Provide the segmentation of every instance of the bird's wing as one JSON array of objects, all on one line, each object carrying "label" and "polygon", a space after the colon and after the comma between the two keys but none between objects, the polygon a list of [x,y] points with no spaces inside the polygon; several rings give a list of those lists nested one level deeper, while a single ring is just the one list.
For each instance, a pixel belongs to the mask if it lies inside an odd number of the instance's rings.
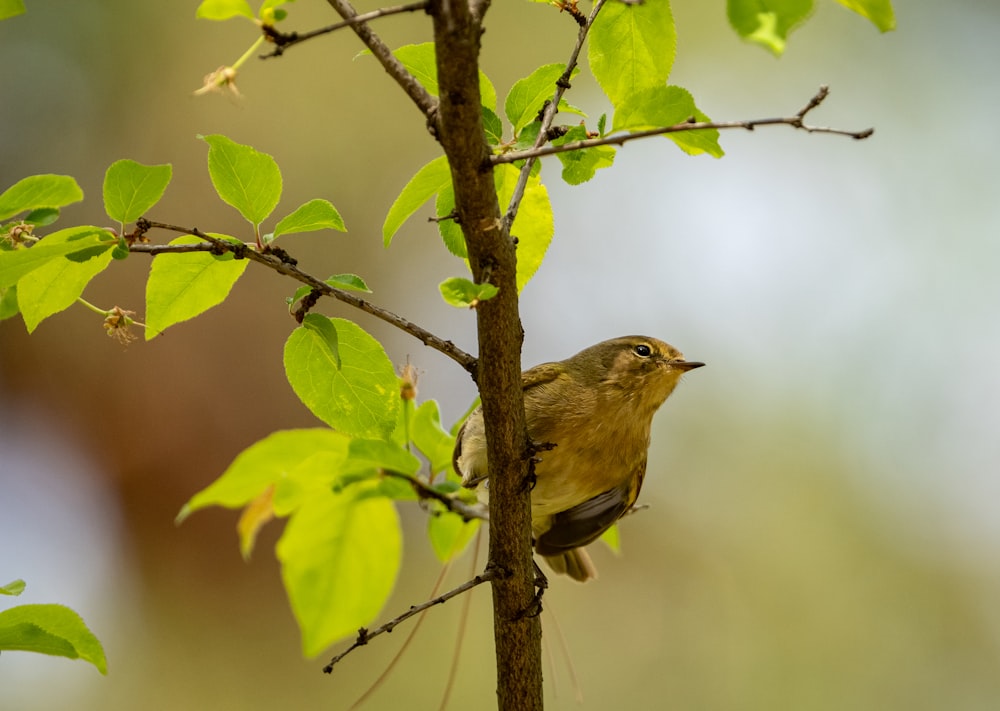
[{"label": "bird's wing", "polygon": [[580,504],[552,516],[550,528],[538,537],[536,544],[536,552],[545,556],[557,555],[571,549],[587,545],[597,538],[626,512],[634,504],[637,493],[634,483],[627,482],[620,486],[604,492]]},{"label": "bird's wing", "polygon": [[556,380],[565,372],[564,366],[560,363],[553,362],[537,365],[522,373],[522,379],[523,389],[526,391],[536,386]]}]

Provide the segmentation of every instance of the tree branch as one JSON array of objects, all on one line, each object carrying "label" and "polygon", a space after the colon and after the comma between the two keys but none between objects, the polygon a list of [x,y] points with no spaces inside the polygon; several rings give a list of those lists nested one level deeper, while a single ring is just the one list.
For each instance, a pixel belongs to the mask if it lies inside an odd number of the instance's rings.
[{"label": "tree branch", "polygon": [[[566,68],[563,74],[556,82],[556,88],[553,98],[545,108],[541,122],[541,126],[532,151],[541,149],[549,139],[549,130],[558,111],[558,107],[564,93],[570,86],[570,79],[578,61],[579,55],[590,29],[604,4],[605,0],[596,0],[590,14],[585,23],[579,29],[577,41],[566,64]],[[521,171],[504,217],[505,226],[509,230],[515,220],[533,166],[538,157],[529,155]],[[499,164],[498,156],[494,156],[494,165]]]},{"label": "tree branch", "polygon": [[545,156],[610,144],[621,145],[630,141],[654,136],[687,131],[714,129],[742,129],[751,131],[760,126],[777,125],[786,125],[811,133],[827,133],[845,136],[858,140],[863,140],[873,135],[874,129],[870,128],[859,131],[850,131],[836,128],[808,125],[804,123],[804,117],[811,111],[820,105],[829,94],[828,86],[821,86],[817,93],[802,110],[793,116],[773,118],[766,118],[724,122],[698,122],[693,120],[670,126],[577,141],[556,146],[545,146],[493,156],[492,160],[494,164],[510,163],[526,159],[530,160]]},{"label": "tree branch", "polygon": [[422,10],[426,10],[428,6],[427,0],[408,4],[382,8],[358,15],[340,22],[318,29],[302,33],[296,32],[284,33],[280,32],[272,25],[264,25],[262,29],[267,39],[276,46],[270,54],[262,55],[262,59],[281,56],[288,48],[313,38],[361,23],[397,14]]},{"label": "tree branch", "polygon": [[398,328],[452,359],[475,377],[477,370],[477,358],[460,349],[450,341],[443,340],[425,329],[387,310],[373,304],[351,293],[331,286],[318,278],[299,269],[295,261],[283,251],[274,250],[269,253],[257,252],[251,244],[235,243],[219,239],[198,229],[157,222],[142,218],[137,223],[137,231],[144,232],[150,228],[157,228],[198,237],[206,241],[208,245],[153,245],[137,243],[130,245],[130,251],[153,254],[205,251],[221,253],[230,252],[237,258],[245,258],[263,265],[279,273],[293,278],[312,287],[316,291],[366,312]]},{"label": "tree branch", "polygon": [[395,627],[402,622],[436,605],[442,604],[455,597],[485,582],[491,581],[498,577],[498,571],[494,568],[488,567],[484,572],[459,586],[441,595],[416,606],[412,606],[405,612],[382,625],[374,630],[370,631],[365,628],[359,629],[357,638],[348,649],[332,658],[322,670],[327,674],[332,673],[334,666],[358,647],[366,645],[371,639],[386,632],[392,632]]},{"label": "tree branch", "polygon": [[327,0],[330,5],[348,22],[353,30],[381,64],[386,71],[399,85],[425,116],[430,130],[437,136],[438,120],[437,116],[438,102],[402,64],[392,53],[388,47],[370,28],[367,23],[362,20],[348,0]]},{"label": "tree branch", "polygon": [[449,510],[461,516],[466,522],[476,519],[489,521],[489,516],[487,511],[481,508],[467,504],[459,499],[438,491],[421,480],[403,473],[389,470],[383,470],[384,475],[405,480],[411,485],[419,498],[436,500],[441,503]]},{"label": "tree branch", "polygon": [[497,295],[476,307],[480,364],[477,381],[481,395],[490,473],[490,565],[508,573],[492,580],[498,711],[539,711],[543,706],[541,662],[541,628],[538,617],[525,613],[537,607],[531,544],[530,488],[526,456],[527,446],[520,359],[523,331],[519,317],[515,246],[501,214],[483,125],[478,70],[483,28],[475,18],[468,0],[431,0],[439,91],[439,139],[449,162],[458,221],[466,243],[471,271],[477,283],[490,283],[499,288]]}]

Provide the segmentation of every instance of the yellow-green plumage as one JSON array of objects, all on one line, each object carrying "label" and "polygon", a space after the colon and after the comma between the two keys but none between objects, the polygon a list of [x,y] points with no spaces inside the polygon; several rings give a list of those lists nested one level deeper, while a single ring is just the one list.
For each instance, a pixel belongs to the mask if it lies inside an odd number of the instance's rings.
[{"label": "yellow-green plumage", "polygon": [[[685,361],[679,351],[660,340],[642,336],[628,336],[599,343],[565,360],[538,365],[523,373],[526,422],[530,439],[542,448],[555,445],[539,454],[535,470],[536,481],[532,493],[532,523],[536,551],[545,557],[553,569],[582,581],[597,576],[584,548],[634,505],[644,478],[652,417],[673,390],[683,373],[704,364]],[[458,436],[454,461],[465,486],[484,489],[488,474],[484,425],[481,409],[471,414]]]}]

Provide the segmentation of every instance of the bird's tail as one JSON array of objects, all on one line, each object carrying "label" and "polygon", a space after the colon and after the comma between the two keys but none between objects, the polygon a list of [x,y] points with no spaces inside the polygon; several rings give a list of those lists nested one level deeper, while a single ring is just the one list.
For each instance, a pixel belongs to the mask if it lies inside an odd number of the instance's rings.
[{"label": "bird's tail", "polygon": [[584,582],[597,577],[597,571],[590,557],[584,548],[578,547],[556,555],[543,557],[555,573],[565,574],[580,582]]}]

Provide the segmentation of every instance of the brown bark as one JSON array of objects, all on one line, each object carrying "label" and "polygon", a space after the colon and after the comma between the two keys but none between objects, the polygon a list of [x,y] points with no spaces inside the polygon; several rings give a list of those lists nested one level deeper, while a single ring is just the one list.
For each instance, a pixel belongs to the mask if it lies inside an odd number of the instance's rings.
[{"label": "brown bark", "polygon": [[526,439],[521,381],[520,351],[523,337],[518,308],[515,247],[503,222],[494,185],[489,150],[483,132],[478,73],[481,28],[465,0],[433,0],[431,10],[434,20],[439,89],[438,137],[449,159],[455,192],[457,217],[464,233],[475,281],[488,281],[500,288],[497,296],[478,305],[479,360],[477,374],[486,427],[491,489],[490,561],[497,574],[492,581],[497,667],[498,708],[502,711],[529,711],[542,708],[541,629],[538,617],[530,615],[535,594],[530,529],[530,489],[527,484]]}]

